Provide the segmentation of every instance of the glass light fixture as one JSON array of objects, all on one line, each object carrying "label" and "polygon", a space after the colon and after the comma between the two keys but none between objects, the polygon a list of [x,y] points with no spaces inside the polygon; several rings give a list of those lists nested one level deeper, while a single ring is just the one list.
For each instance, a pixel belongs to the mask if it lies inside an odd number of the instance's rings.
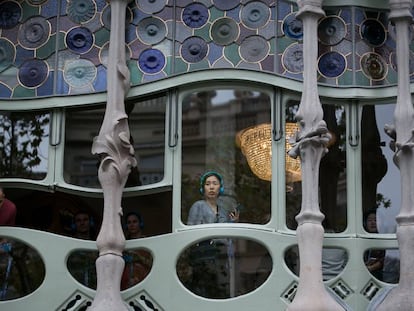
[{"label": "glass light fixture", "polygon": [[[236,143],[240,148],[247,160],[249,166],[253,173],[259,178],[263,180],[270,181],[272,176],[271,167],[272,152],[271,148],[272,140],[272,130],[270,122],[249,127],[237,133],[236,139]],[[294,159],[286,154],[285,158],[286,164],[286,182],[291,183],[296,182],[301,180],[300,158]],[[286,137],[288,138],[294,135],[297,130],[297,126],[296,123],[286,123]],[[288,141],[286,138],[286,151],[290,148]]]}]

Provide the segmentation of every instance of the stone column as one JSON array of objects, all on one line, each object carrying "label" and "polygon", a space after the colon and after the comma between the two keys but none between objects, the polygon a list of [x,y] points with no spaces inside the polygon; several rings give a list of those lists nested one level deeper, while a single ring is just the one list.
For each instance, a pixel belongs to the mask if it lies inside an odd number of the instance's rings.
[{"label": "stone column", "polygon": [[122,229],[120,216],[122,215],[121,200],[124,187],[131,168],[137,164],[134,155],[134,150],[130,142],[130,133],[124,105],[124,99],[130,84],[129,70],[126,65],[125,44],[125,30],[126,8],[129,0],[109,0],[111,8],[111,26],[107,73],[107,101],[104,119],[99,134],[94,140],[91,153],[99,155],[100,161],[98,177],[103,190],[104,202],[103,219],[101,229],[97,238],[97,245],[99,252],[99,256],[96,262],[97,276],[97,288],[96,295],[90,309],[92,311],[115,311],[129,310],[126,304],[122,299],[120,293],[120,283],[124,265],[122,255],[125,245],[125,239]]},{"label": "stone column", "polygon": [[400,211],[396,218],[397,224],[397,237],[399,245],[400,255],[400,278],[398,286],[391,290],[376,310],[383,311],[414,310],[414,271],[413,267],[414,253],[414,163],[413,153],[414,141],[414,109],[411,101],[410,86],[409,57],[410,53],[409,49],[410,37],[409,27],[412,22],[412,18],[411,9],[412,5],[411,0],[389,0],[391,13],[390,11],[389,19],[393,22],[395,29],[397,45],[396,44],[397,57],[398,79],[398,93],[396,106],[394,114],[394,120],[395,126],[386,125],[385,130],[394,140],[393,144],[395,148],[394,162],[400,170],[402,191],[401,193],[402,197]]},{"label": "stone column", "polygon": [[317,59],[318,43],[317,28],[319,18],[325,15],[321,7],[322,0],[298,0],[299,11],[297,15],[303,22],[304,35],[303,46],[304,69],[303,90],[301,101],[296,117],[299,124],[299,131],[291,142],[292,147],[288,154],[295,158],[300,155],[302,174],[302,197],[301,212],[295,217],[298,223],[297,232],[300,260],[299,285],[294,299],[287,309],[289,311],[305,311],[309,310],[320,311],[344,310],[326,290],[323,283],[321,261],[324,230],[321,224],[324,217],[319,208],[318,190],[319,168],[321,158],[327,151],[326,147],[330,137],[326,124],[323,120],[323,112],[318,93],[317,84]]}]

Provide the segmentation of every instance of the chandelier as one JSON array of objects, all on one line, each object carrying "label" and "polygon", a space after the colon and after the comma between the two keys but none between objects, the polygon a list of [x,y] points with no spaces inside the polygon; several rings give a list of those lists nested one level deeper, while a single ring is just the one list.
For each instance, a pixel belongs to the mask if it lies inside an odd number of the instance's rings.
[{"label": "chandelier", "polygon": [[[272,174],[271,169],[272,153],[271,149],[272,139],[272,130],[270,122],[258,125],[249,127],[237,133],[236,138],[236,143],[240,148],[247,161],[250,168],[255,175],[262,180],[271,181]],[[302,180],[301,179],[300,158],[294,159],[286,154],[285,158],[286,168],[286,179],[287,183],[291,183]],[[293,136],[297,129],[296,123],[286,123],[286,138]],[[287,138],[285,142],[287,151],[289,148],[289,144]]]}]

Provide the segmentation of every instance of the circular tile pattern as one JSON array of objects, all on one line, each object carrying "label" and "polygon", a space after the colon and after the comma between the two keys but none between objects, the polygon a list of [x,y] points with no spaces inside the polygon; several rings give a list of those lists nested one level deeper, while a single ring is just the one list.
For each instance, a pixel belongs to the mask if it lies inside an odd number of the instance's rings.
[{"label": "circular tile pattern", "polygon": [[151,74],[157,73],[161,71],[164,67],[165,65],[165,57],[161,51],[157,49],[147,49],[142,52],[139,57],[138,62],[140,68],[143,72]]},{"label": "circular tile pattern", "polygon": [[234,8],[241,3],[240,2],[239,0],[213,0],[213,2],[214,6],[220,10],[229,10]]},{"label": "circular tile pattern", "polygon": [[259,36],[252,36],[245,38],[242,42],[240,46],[240,54],[243,59],[248,62],[254,63],[259,62],[265,58],[268,54],[270,47],[267,41],[263,37]]},{"label": "circular tile pattern", "polygon": [[23,24],[21,26],[18,33],[18,40],[21,45],[26,48],[31,49],[37,48],[41,46],[46,43],[50,35],[51,27],[48,21],[44,18],[40,16],[36,16],[29,19]]},{"label": "circular tile pattern", "polygon": [[382,56],[376,53],[371,52],[364,54],[361,58],[361,67],[363,71],[366,76],[373,79],[374,80],[380,80],[384,79],[387,74],[387,66],[385,61],[382,57]]},{"label": "circular tile pattern", "polygon": [[92,0],[70,0],[67,6],[67,10],[68,16],[73,22],[78,23],[83,23],[91,19],[92,19],[96,12],[96,5],[94,1]]},{"label": "circular tile pattern", "polygon": [[67,33],[66,38],[66,43],[69,49],[70,49],[75,52],[80,54],[88,52],[91,48],[93,44],[94,38],[93,40],[93,35],[88,28],[82,27],[77,27],[72,29]]},{"label": "circular tile pattern", "polygon": [[227,45],[232,43],[238,38],[239,34],[239,25],[234,20],[230,18],[225,17],[216,20],[213,24],[211,28],[211,36],[215,43],[219,45]]},{"label": "circular tile pattern", "polygon": [[361,37],[365,40],[371,45],[376,47],[384,44],[386,40],[386,32],[384,26],[378,20],[372,19],[367,19],[361,24],[360,29],[360,31]]},{"label": "circular tile pattern", "polygon": [[345,57],[341,54],[337,52],[328,52],[320,56],[318,64],[318,68],[320,73],[324,76],[328,78],[333,78],[338,77],[345,71],[346,67],[346,61]]},{"label": "circular tile pattern", "polygon": [[241,15],[241,22],[249,28],[254,29],[262,27],[268,23],[270,16],[270,12],[269,7],[265,4],[261,2],[257,1],[252,1],[254,2],[250,2],[242,8]]},{"label": "circular tile pattern", "polygon": [[16,53],[14,45],[8,40],[6,39],[0,38],[0,72],[1,72],[9,67],[14,61],[15,55]]},{"label": "circular tile pattern", "polygon": [[161,19],[154,17],[149,17],[141,20],[137,26],[137,34],[141,41],[147,44],[155,44],[161,42],[165,37],[167,33],[167,27]]},{"label": "circular tile pattern", "polygon": [[208,50],[208,46],[206,42],[202,38],[198,37],[190,37],[183,42],[181,49],[181,54],[184,60],[190,63],[195,63],[200,61],[204,59],[207,54]]},{"label": "circular tile pattern", "polygon": [[188,26],[192,28],[199,28],[203,26],[207,21],[209,17],[209,13],[208,8],[204,5],[200,3],[192,3],[184,8],[182,15],[182,19],[184,23]]},{"label": "circular tile pattern", "polygon": [[79,59],[70,61],[65,64],[64,73],[64,78],[67,83],[71,86],[77,88],[90,84],[94,81],[97,73],[97,69],[91,61],[84,59]]},{"label": "circular tile pattern", "polygon": [[39,86],[47,79],[48,75],[48,66],[45,61],[36,59],[32,59],[24,62],[19,69],[18,76],[20,83],[26,87],[30,88],[34,88]]},{"label": "circular tile pattern", "polygon": [[303,26],[302,21],[297,18],[296,17],[296,13],[292,13],[288,15],[287,15],[283,21],[282,25],[283,33],[287,36],[293,39],[298,40],[302,39],[303,35]]},{"label": "circular tile pattern", "polygon": [[298,73],[303,72],[303,46],[304,45],[295,43],[288,47],[284,52],[282,56],[282,64],[284,68],[288,71],[292,73]]},{"label": "circular tile pattern", "polygon": [[13,1],[6,1],[1,3],[0,4],[0,10],[1,14],[0,19],[0,28],[3,29],[9,29],[15,27],[19,22],[22,15],[22,10],[18,3],[17,3]]},{"label": "circular tile pattern", "polygon": [[153,14],[151,13],[156,13],[160,11],[164,8],[167,3],[167,0],[137,0],[135,1],[138,7],[139,8],[146,13]]},{"label": "circular tile pattern", "polygon": [[341,42],[345,38],[346,34],[346,26],[344,21],[340,18],[336,16],[330,16],[323,18],[320,22],[318,26],[318,35],[320,42],[326,45],[335,45]]}]

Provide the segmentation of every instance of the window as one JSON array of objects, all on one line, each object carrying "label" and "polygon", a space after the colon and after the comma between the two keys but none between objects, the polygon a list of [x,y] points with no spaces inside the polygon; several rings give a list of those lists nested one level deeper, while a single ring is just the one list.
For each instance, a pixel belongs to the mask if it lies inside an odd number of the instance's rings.
[{"label": "window", "polygon": [[0,178],[13,177],[40,180],[44,179],[47,173],[50,114],[47,112],[14,112],[2,111],[0,114]]},{"label": "window", "polygon": [[[137,167],[133,168],[127,180],[126,187],[131,187],[152,184],[159,182],[164,178],[165,124],[166,100],[165,95],[159,97],[136,102],[131,101],[126,104],[126,110],[131,134],[130,141],[135,150],[135,155],[138,163]],[[92,142],[94,137],[98,136],[102,123],[105,111],[104,106],[84,109],[72,108],[67,110],[66,117],[66,131],[64,167],[64,179],[68,183],[91,188],[100,188],[98,177],[98,170],[99,164],[97,155],[91,153]]]},{"label": "window", "polygon": [[[224,216],[220,219],[225,220],[226,216],[237,209],[240,214],[239,221],[260,224],[268,222],[270,218],[270,179],[262,179],[254,174],[245,155],[249,151],[243,151],[240,144],[240,134],[256,125],[263,126],[268,130],[260,130],[260,135],[267,135],[264,143],[268,158],[271,158],[271,102],[268,94],[259,91],[234,88],[230,89],[208,90],[191,93],[184,97],[182,104],[182,222],[187,224],[189,211],[194,202],[202,199],[204,190],[200,183],[200,179],[206,171],[213,171],[220,175],[221,182],[220,194],[218,201],[219,212]],[[271,172],[271,166],[270,162],[262,166]],[[196,220],[195,223],[205,223],[205,220]]]},{"label": "window", "polygon": [[[324,114],[324,119],[331,135],[331,139],[328,144],[328,152],[322,158],[320,163],[319,178],[319,200],[321,212],[325,215],[324,224],[325,230],[329,232],[341,232],[345,230],[347,225],[346,209],[347,205],[347,195],[346,172],[345,166],[346,160],[346,127],[345,108],[342,106],[328,105],[326,104],[322,106]],[[295,230],[297,225],[295,217],[299,213],[301,206],[302,193],[301,188],[300,162],[291,164],[293,160],[286,158],[286,220],[288,228]],[[290,127],[296,125],[295,116],[299,107],[299,102],[291,102],[287,105],[286,112],[286,132],[289,137]],[[287,149],[292,148],[287,143]]]}]

